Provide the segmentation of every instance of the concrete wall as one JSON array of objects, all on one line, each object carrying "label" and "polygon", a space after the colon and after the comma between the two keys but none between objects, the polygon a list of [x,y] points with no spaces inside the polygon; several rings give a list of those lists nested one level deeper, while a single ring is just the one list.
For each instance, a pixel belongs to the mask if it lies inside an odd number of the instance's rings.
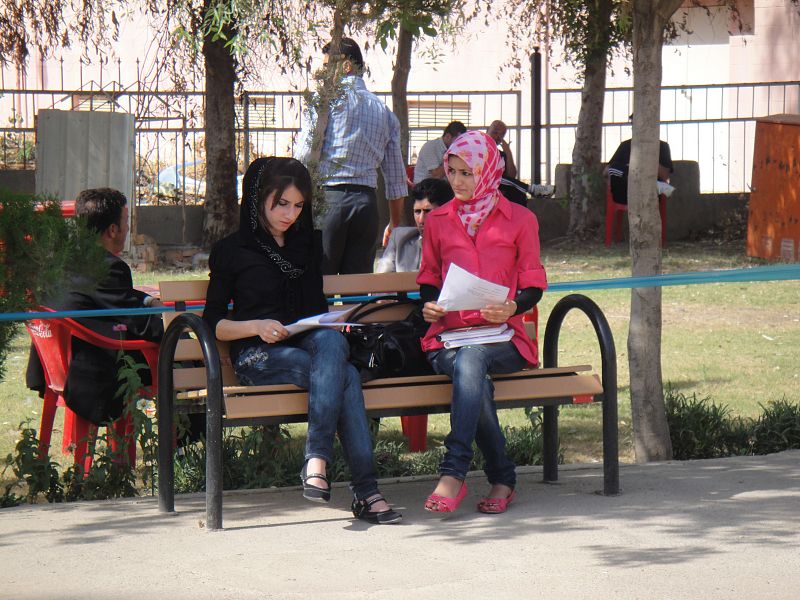
[{"label": "concrete wall", "polygon": [[[748,196],[740,194],[699,194],[699,164],[693,161],[674,161],[674,173],[670,183],[677,189],[667,201],[667,242],[693,238],[713,227],[718,226],[727,221],[734,213],[746,211]],[[568,223],[568,199],[570,186],[569,175],[570,164],[561,164],[556,167],[555,183],[557,187],[557,198],[543,200],[537,199],[530,205],[540,221],[540,237],[543,242],[565,235]]]},{"label": "concrete wall", "polygon": [[35,170],[0,170],[0,187],[5,188],[12,192],[18,193],[31,194],[35,193]]},{"label": "concrete wall", "polygon": [[202,241],[203,205],[192,206],[136,206],[136,233],[148,235],[160,246],[200,246]]},{"label": "concrete wall", "polygon": [[106,112],[39,110],[36,129],[36,192],[42,194],[51,194],[62,200],[72,200],[83,190],[90,188],[109,187],[119,190],[129,199],[133,199],[134,181],[134,115]]}]

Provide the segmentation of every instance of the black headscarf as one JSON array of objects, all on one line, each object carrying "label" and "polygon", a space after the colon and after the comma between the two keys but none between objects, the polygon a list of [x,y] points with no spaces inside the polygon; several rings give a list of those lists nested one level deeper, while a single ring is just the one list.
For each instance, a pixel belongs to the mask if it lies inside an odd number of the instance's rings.
[{"label": "black headscarf", "polygon": [[[296,279],[302,276],[309,262],[314,259],[313,236],[313,222],[311,210],[312,188],[311,178],[306,168],[298,161],[292,158],[270,157],[256,159],[249,166],[243,180],[243,195],[240,211],[240,236],[248,247],[263,254],[271,261],[290,279]],[[276,191],[280,194],[288,187],[294,185],[305,199],[303,208],[296,222],[286,233],[283,246],[278,246],[272,234],[263,227],[259,218],[259,212],[263,212],[264,204],[258,200]]]}]

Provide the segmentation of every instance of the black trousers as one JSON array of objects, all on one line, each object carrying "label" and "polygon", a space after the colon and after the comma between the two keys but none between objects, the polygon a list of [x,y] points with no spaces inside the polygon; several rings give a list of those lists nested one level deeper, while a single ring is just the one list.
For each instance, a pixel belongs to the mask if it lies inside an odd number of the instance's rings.
[{"label": "black trousers", "polygon": [[326,205],[322,235],[323,247],[323,274],[372,273],[377,244],[378,226],[378,214],[376,193],[374,189],[358,185],[339,185],[324,188]]}]

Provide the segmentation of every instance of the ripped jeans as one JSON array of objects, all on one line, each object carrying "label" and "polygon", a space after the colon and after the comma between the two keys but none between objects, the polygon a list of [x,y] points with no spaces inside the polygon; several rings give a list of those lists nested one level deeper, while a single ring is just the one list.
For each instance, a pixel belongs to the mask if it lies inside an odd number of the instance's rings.
[{"label": "ripped jeans", "polygon": [[308,433],[305,450],[305,459],[321,458],[330,465],[332,461],[334,437],[337,432],[352,476],[351,489],[357,498],[364,499],[378,492],[373,456],[373,451],[359,373],[348,361],[349,349],[345,336],[333,329],[319,328],[289,338],[277,344],[261,344],[244,349],[235,360],[234,370],[243,385],[266,385],[291,383],[308,391]]},{"label": "ripped jeans", "polygon": [[494,398],[494,387],[489,374],[513,373],[524,367],[526,362],[511,341],[506,342],[430,351],[428,357],[435,371],[450,377],[453,382],[453,388],[450,419],[451,430],[445,440],[446,453],[440,466],[440,474],[452,476],[461,480],[465,478],[473,457],[473,440],[485,457],[485,472],[490,484],[502,484],[514,488],[516,483],[515,465],[506,453],[504,436],[498,420]]}]

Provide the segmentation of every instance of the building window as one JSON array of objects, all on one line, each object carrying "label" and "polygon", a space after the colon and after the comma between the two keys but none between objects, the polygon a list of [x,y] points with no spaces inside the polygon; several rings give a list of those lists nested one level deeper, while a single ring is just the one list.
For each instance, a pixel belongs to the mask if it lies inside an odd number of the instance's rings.
[{"label": "building window", "polygon": [[460,121],[468,127],[470,121],[471,103],[467,101],[461,101],[433,99],[429,100],[409,100],[408,105],[411,154],[411,163],[415,162],[416,154],[421,146],[428,140],[441,136],[444,128],[452,121]]}]

